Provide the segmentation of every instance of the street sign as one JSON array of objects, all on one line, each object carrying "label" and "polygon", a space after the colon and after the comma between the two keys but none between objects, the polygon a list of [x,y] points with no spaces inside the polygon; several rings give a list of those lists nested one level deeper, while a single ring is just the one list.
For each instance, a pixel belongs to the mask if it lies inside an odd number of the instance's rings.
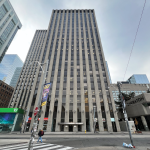
[{"label": "street sign", "polygon": [[34,111],[34,116],[36,116],[38,112],[38,107],[36,107]]}]

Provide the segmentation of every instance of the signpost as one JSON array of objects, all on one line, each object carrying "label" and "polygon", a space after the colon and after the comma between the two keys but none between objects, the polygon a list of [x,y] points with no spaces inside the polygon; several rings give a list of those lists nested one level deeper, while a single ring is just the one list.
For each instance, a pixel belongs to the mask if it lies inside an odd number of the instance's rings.
[{"label": "signpost", "polygon": [[38,107],[36,107],[34,111],[34,116],[36,116],[38,112]]}]

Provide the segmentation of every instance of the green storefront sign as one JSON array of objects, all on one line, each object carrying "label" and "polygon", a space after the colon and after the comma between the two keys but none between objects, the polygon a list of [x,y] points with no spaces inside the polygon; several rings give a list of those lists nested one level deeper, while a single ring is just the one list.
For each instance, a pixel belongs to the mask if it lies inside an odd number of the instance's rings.
[{"label": "green storefront sign", "polygon": [[22,123],[23,116],[24,114],[24,110],[19,108],[0,108],[0,132],[4,132],[2,131],[6,132],[15,131],[20,131]]},{"label": "green storefront sign", "polygon": [[0,113],[15,113],[24,114],[24,110],[23,110],[19,108],[0,108]]}]

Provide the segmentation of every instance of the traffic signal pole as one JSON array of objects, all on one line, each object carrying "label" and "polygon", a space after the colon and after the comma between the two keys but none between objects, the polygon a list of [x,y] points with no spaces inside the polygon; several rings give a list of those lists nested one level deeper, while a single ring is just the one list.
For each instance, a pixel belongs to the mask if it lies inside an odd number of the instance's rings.
[{"label": "traffic signal pole", "polygon": [[34,119],[33,128],[32,127],[33,130],[31,134],[31,136],[28,147],[28,150],[33,150],[33,145],[34,139],[36,135],[37,129],[37,125],[39,113],[41,113],[40,108],[41,110],[40,105],[41,107],[42,94],[45,82],[46,78],[46,75],[48,67],[48,59],[46,63],[43,64],[46,64],[44,72],[42,68],[43,74],[42,84],[41,88],[40,95],[38,99],[38,105],[37,103],[38,111],[38,112]]},{"label": "traffic signal pole", "polygon": [[133,147],[134,145],[131,132],[129,124],[128,119],[127,113],[125,107],[125,99],[124,101],[121,91],[121,87],[120,89],[121,82],[117,82],[117,84],[119,91],[120,96],[122,104],[123,111],[125,120],[127,124],[128,132],[129,132],[130,140]]}]

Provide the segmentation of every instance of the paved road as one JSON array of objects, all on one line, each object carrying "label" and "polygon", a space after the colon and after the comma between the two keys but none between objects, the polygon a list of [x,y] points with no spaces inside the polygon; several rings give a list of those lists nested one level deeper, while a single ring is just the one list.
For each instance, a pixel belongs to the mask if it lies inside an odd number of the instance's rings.
[{"label": "paved road", "polygon": [[[129,136],[127,135],[45,135],[43,138],[44,143],[48,144],[61,145],[68,147],[79,148],[86,148],[97,147],[101,146],[110,148],[111,147],[116,147],[120,146],[121,147],[123,142],[130,144]],[[142,148],[140,149],[143,150],[147,150],[146,146],[150,148],[150,135],[133,135],[134,145],[137,147],[145,147],[144,149]],[[16,140],[19,142],[19,141],[23,140],[23,139],[27,141],[30,137],[30,135],[22,135],[20,134],[14,135],[10,134],[12,135],[0,135],[0,145],[4,144],[5,143],[4,140],[8,142],[15,139]],[[3,141],[1,144],[1,139],[3,139]],[[34,140],[37,140],[37,136],[36,139]],[[121,150],[121,148],[118,149]],[[9,139],[11,140],[8,140]]]}]

